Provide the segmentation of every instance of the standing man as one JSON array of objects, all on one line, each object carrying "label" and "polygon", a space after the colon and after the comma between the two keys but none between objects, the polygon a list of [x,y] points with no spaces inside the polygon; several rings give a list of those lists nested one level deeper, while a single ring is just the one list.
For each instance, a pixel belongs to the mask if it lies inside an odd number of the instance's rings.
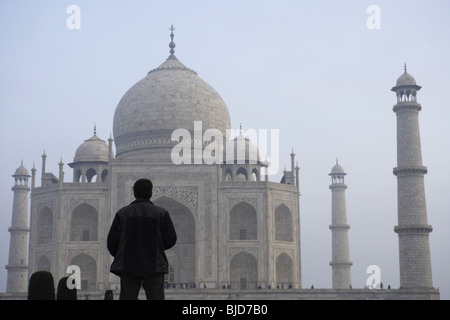
[{"label": "standing man", "polygon": [[116,214],[110,229],[107,240],[107,247],[114,260],[109,271],[121,277],[121,285],[120,300],[137,300],[141,285],[145,291],[147,300],[164,300],[164,274],[168,273],[168,261],[164,251],[175,245],[177,239],[176,232],[169,214],[166,209],[154,205],[150,200],[154,184],[148,179],[143,178],[136,181],[133,187],[135,201],[119,210]]}]

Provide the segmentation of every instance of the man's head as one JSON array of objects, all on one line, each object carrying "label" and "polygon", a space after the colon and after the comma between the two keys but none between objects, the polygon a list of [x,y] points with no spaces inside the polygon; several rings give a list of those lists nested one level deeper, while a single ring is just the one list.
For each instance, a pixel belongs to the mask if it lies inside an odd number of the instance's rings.
[{"label": "man's head", "polygon": [[146,199],[150,199],[152,195],[153,186],[152,182],[148,179],[143,178],[138,180],[134,183],[133,189],[134,195],[137,200],[137,198]]}]

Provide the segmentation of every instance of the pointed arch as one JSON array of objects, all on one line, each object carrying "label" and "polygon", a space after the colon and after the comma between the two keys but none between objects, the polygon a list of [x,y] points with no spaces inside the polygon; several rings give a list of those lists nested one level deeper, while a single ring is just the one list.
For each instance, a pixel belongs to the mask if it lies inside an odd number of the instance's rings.
[{"label": "pointed arch", "polygon": [[233,181],[233,176],[232,171],[228,166],[224,171],[224,181],[229,182]]},{"label": "pointed arch", "polygon": [[257,287],[258,277],[258,270],[257,261],[255,257],[251,254],[245,251],[243,251],[233,256],[230,262],[230,280],[232,288],[237,289],[251,289]]},{"label": "pointed arch", "polygon": [[95,182],[99,181],[98,178],[97,171],[95,169],[91,168],[89,168],[86,173],[86,176],[87,182]]},{"label": "pointed arch", "polygon": [[229,217],[229,232],[230,240],[257,240],[257,216],[256,209],[251,205],[244,201],[237,204],[231,209]]},{"label": "pointed arch", "polygon": [[293,269],[293,262],[291,258],[287,253],[283,252],[277,257],[275,266],[276,270],[276,281],[278,285],[287,284],[292,284],[294,280]]},{"label": "pointed arch", "polygon": [[235,180],[238,181],[248,181],[248,175],[247,170],[243,167],[238,168],[238,169],[236,173]]},{"label": "pointed arch", "polygon": [[97,287],[97,264],[94,258],[89,255],[85,253],[80,253],[71,259],[70,265],[75,265],[80,268],[81,284],[81,291],[96,291]]},{"label": "pointed arch", "polygon": [[84,203],[76,207],[72,212],[70,224],[70,241],[98,241],[98,213],[96,209],[92,206],[88,204]]},{"label": "pointed arch", "polygon": [[285,204],[281,204],[276,208],[275,213],[275,240],[280,241],[286,241],[293,242],[293,221],[291,212],[289,208]]},{"label": "pointed arch", "polygon": [[172,277],[175,283],[196,283],[196,227],[196,221],[194,215],[189,207],[174,199],[164,195],[152,200],[155,205],[165,208],[169,213],[174,225],[177,235],[177,242],[174,247],[166,251],[166,255],[169,261],[169,265],[173,268],[172,273]]},{"label": "pointed arch", "polygon": [[110,172],[106,169],[104,169],[101,174],[101,182],[106,182],[108,178],[108,173]]},{"label": "pointed arch", "polygon": [[36,244],[42,244],[51,243],[53,239],[53,211],[48,207],[46,206],[40,210],[37,215],[36,228]]},{"label": "pointed arch", "polygon": [[46,271],[51,272],[51,264],[50,260],[47,256],[43,255],[42,256],[41,255],[37,261],[37,270],[35,271]]},{"label": "pointed arch", "polygon": [[251,179],[249,180],[254,181],[260,181],[260,174],[259,169],[255,167],[254,169],[253,167],[251,174]]}]

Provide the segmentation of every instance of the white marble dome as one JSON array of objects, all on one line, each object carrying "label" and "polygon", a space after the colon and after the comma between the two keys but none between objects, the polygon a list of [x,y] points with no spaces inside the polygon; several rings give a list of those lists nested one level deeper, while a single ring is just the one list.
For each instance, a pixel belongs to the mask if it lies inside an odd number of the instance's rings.
[{"label": "white marble dome", "polygon": [[77,149],[75,153],[74,162],[87,161],[96,161],[109,162],[109,147],[106,142],[98,137],[95,133],[91,138],[84,141]]},{"label": "white marble dome", "polygon": [[332,175],[338,174],[339,175],[345,175],[345,173],[343,167],[337,163],[336,164],[332,169],[331,172]]},{"label": "white marble dome", "polygon": [[416,82],[413,76],[412,76],[408,73],[406,71],[397,79],[396,86],[400,86],[411,85],[416,86]]},{"label": "white marble dome", "polygon": [[199,77],[196,72],[186,67],[172,54],[166,61],[157,68],[151,71],[142,79],[130,88],[121,99],[115,111],[113,125],[113,132],[117,157],[129,157],[147,152],[152,148],[173,146],[174,142],[171,141],[171,134],[176,129],[186,129],[193,133],[194,129],[194,121],[202,121],[202,131],[209,129],[218,129],[226,136],[226,129],[230,129],[230,118],[228,110],[220,95],[207,83]]},{"label": "white marble dome", "polygon": [[29,176],[29,172],[26,168],[26,167],[23,166],[23,162],[22,162],[20,167],[17,168],[15,172],[14,176]]},{"label": "white marble dome", "polygon": [[259,151],[256,145],[248,138],[241,134],[237,137],[236,137],[227,143],[223,153],[224,155],[224,162],[229,164],[232,163],[236,163],[240,164],[247,163],[255,164],[260,162],[260,156]]}]

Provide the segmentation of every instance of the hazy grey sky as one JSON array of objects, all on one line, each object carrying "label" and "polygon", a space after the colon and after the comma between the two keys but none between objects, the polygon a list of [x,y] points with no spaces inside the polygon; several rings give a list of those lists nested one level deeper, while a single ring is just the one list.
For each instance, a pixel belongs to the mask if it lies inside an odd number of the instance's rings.
[{"label": "hazy grey sky", "polygon": [[[450,176],[450,95],[450,1],[345,1],[265,1],[261,0],[203,1],[90,1],[72,0],[10,1],[0,0],[0,130],[3,151],[0,160],[0,196],[2,207],[0,218],[0,292],[5,292],[11,219],[14,180],[11,176],[22,161],[30,171],[35,163],[40,178],[42,152],[47,154],[47,170],[58,175],[58,162],[71,163],[78,145],[92,136],[95,123],[99,138],[107,140],[112,132],[113,115],[119,100],[130,87],[163,62],[169,56],[170,24],[175,26],[175,56],[217,90],[228,106],[233,128],[276,129],[280,130],[280,173],[270,178],[278,182],[285,166],[289,169],[292,148],[300,167],[302,276],[303,287],[331,288],[331,230],[331,198],[329,174],[338,157],[347,174],[347,206],[353,288],[363,288],[368,277],[367,266],[380,265],[382,282],[395,288],[399,287],[398,238],[393,229],[397,222],[396,177],[391,173],[396,164],[396,120],[392,108],[397,98],[390,90],[403,72],[403,64],[407,63],[408,71],[422,88],[417,95],[423,109],[419,114],[424,165],[428,167],[425,183],[429,223],[434,229],[430,236],[434,286],[440,288],[442,299],[450,299],[450,198],[446,187]],[[66,22],[70,15],[65,12],[71,4],[80,7],[81,29],[68,30]],[[375,4],[380,12],[380,29],[367,27],[367,21],[372,15],[366,9]],[[72,170],[65,164],[66,181],[72,181]]]}]

